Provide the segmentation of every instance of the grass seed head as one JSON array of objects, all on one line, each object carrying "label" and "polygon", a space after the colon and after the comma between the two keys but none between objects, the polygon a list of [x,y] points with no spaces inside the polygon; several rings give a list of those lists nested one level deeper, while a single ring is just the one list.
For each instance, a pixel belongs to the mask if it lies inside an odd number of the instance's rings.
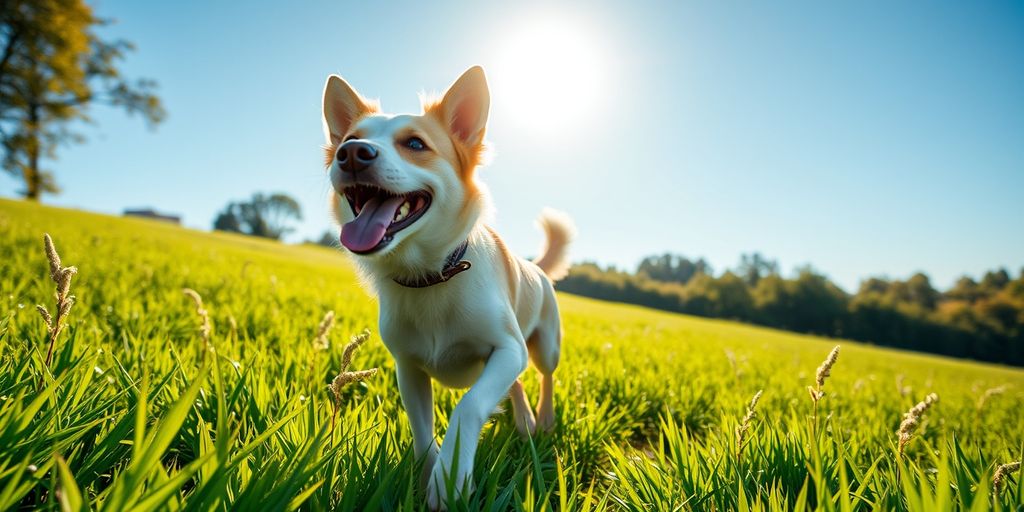
[{"label": "grass seed head", "polygon": [[912,387],[903,384],[906,378],[904,374],[901,373],[896,376],[896,388],[899,394],[904,397],[909,396],[912,392]]},{"label": "grass seed head", "polygon": [[737,445],[737,458],[741,455],[747,440],[747,433],[755,416],[757,405],[762,395],[763,390],[759,390],[753,397],[748,407],[745,415],[736,429]]},{"label": "grass seed head", "polygon": [[344,349],[342,363],[340,370],[329,386],[330,391],[332,392],[336,415],[341,403],[341,392],[343,388],[349,384],[364,380],[376,374],[379,369],[375,368],[366,370],[348,371],[353,353],[368,339],[370,334],[368,329],[364,329],[362,332],[352,337],[351,341]]},{"label": "grass seed head", "polygon": [[816,417],[817,402],[821,400],[824,396],[823,387],[827,378],[831,375],[831,370],[838,358],[840,346],[836,345],[832,350],[820,366],[816,369],[815,386],[807,386],[809,395],[815,407],[815,415]]},{"label": "grass seed head", "polygon": [[55,284],[55,305],[56,317],[52,316],[46,308],[41,305],[37,305],[37,309],[46,323],[49,336],[49,346],[45,365],[49,366],[52,359],[53,350],[57,338],[64,327],[66,318],[75,302],[75,296],[69,295],[72,277],[77,274],[77,267],[63,267],[59,254],[49,234],[44,234],[44,250],[48,261],[50,277]]},{"label": "grass seed head", "polygon": [[1003,385],[988,389],[983,393],[979,399],[977,406],[979,410],[984,408],[985,404],[992,398],[999,395],[1003,394],[1009,389],[1009,385]]},{"label": "grass seed head", "polygon": [[1017,461],[998,466],[994,474],[993,481],[993,489],[997,497],[1001,492],[1005,478],[1010,474],[1019,470],[1021,466],[1021,461]]},{"label": "grass seed head", "polygon": [[904,418],[897,432],[899,453],[902,455],[906,446],[912,438],[925,412],[933,405],[938,402],[939,396],[934,393],[930,393],[925,399],[914,406],[904,414]]},{"label": "grass seed head", "polygon": [[57,292],[58,298],[67,294],[70,288],[71,278],[77,274],[77,267],[63,267],[60,257],[49,234],[44,234],[44,247],[49,266],[51,280],[57,285]]},{"label": "grass seed head", "polygon": [[70,289],[71,281],[72,277],[77,274],[77,267],[66,267],[61,270],[60,275],[57,281],[58,286],[57,295],[67,295]]},{"label": "grass seed head", "polygon": [[831,369],[836,362],[839,354],[840,346],[836,345],[832,350],[822,364],[817,368],[816,375],[816,384],[819,390],[824,386],[826,378],[830,376]]},{"label": "grass seed head", "polygon": [[204,308],[202,298],[200,294],[191,288],[184,288],[182,292],[192,300],[196,308],[196,314],[200,319],[199,333],[206,344],[209,344],[210,336],[212,332],[212,325],[209,316],[208,311]]},{"label": "grass seed head", "polygon": [[48,233],[44,235],[44,248],[50,267],[50,277],[55,283],[59,283],[62,272],[61,260],[50,235]]},{"label": "grass seed head", "polygon": [[76,302],[76,298],[73,294],[65,297],[64,301],[60,303],[59,314],[60,318],[66,318],[71,308]]},{"label": "grass seed head", "polygon": [[369,339],[370,333],[368,329],[364,329],[362,332],[352,337],[350,342],[344,347],[341,370],[343,372],[348,368],[351,363],[351,358],[356,349]]},{"label": "grass seed head", "polygon": [[314,339],[313,344],[314,349],[322,351],[330,349],[329,333],[333,326],[334,325],[335,315],[333,311],[328,311],[320,323],[318,327],[317,335]]},{"label": "grass seed head", "polygon": [[346,385],[364,380],[376,374],[378,370],[377,368],[372,368],[367,370],[349,371],[340,372],[332,381],[330,387],[336,401],[340,402],[341,397],[340,395],[341,391]]},{"label": "grass seed head", "polygon": [[42,305],[37,305],[36,307],[42,317],[48,328],[52,328],[53,323],[52,322],[52,318],[50,314],[46,308]]}]

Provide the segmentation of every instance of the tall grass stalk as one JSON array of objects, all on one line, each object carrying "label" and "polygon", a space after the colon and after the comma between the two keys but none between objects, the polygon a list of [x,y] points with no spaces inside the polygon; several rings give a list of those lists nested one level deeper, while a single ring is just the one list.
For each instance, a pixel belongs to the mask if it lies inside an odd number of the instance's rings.
[{"label": "tall grass stalk", "polygon": [[77,268],[73,266],[69,267],[62,266],[61,259],[49,234],[44,234],[44,249],[49,264],[50,278],[55,284],[55,317],[42,305],[37,305],[37,309],[45,322],[48,332],[48,347],[45,365],[48,369],[51,364],[56,341],[66,324],[66,318],[76,300],[75,295],[69,295],[72,277],[77,273]]},{"label": "tall grass stalk", "polygon": [[930,393],[925,399],[914,406],[904,414],[903,420],[900,425],[897,431],[899,455],[902,457],[906,447],[911,440],[924,415],[939,399],[938,395],[934,393]]},{"label": "tall grass stalk", "polygon": [[825,393],[823,389],[827,378],[831,375],[831,371],[838,358],[840,346],[836,345],[830,352],[821,365],[817,368],[815,378],[815,387],[808,386],[808,391],[813,403],[813,408],[812,423],[814,432],[817,432],[818,414],[818,403],[824,397]]},{"label": "tall grass stalk", "polygon": [[184,288],[183,293],[192,300],[195,307],[195,312],[200,321],[198,331],[203,344],[200,348],[200,359],[205,360],[206,352],[214,350],[210,340],[212,332],[212,324],[207,310],[205,309],[201,295],[191,288]]},{"label": "tall grass stalk", "polygon": [[348,371],[353,354],[364,342],[368,340],[370,334],[367,329],[362,332],[352,337],[351,341],[344,348],[341,366],[339,372],[334,378],[328,388],[332,394],[333,412],[331,420],[331,431],[334,432],[338,413],[341,407],[341,402],[342,398],[341,393],[343,388],[349,384],[364,380],[376,374],[379,369],[373,368],[366,370]]},{"label": "tall grass stalk", "polygon": [[753,397],[747,408],[746,414],[741,420],[736,429],[736,441],[737,443],[736,456],[738,463],[741,458],[744,449],[748,440],[748,432],[755,416],[758,403],[764,391],[760,389]]},{"label": "tall grass stalk", "polygon": [[998,466],[993,477],[993,491],[997,498],[1002,491],[1004,481],[1010,474],[1019,470],[1021,466],[1021,461],[1017,461]]},{"label": "tall grass stalk", "polygon": [[317,376],[317,358],[320,353],[327,352],[330,348],[330,342],[329,335],[335,320],[335,315],[334,311],[328,311],[324,316],[318,326],[316,334],[312,342],[312,351],[309,358],[309,377],[311,386],[318,378],[323,378]]}]

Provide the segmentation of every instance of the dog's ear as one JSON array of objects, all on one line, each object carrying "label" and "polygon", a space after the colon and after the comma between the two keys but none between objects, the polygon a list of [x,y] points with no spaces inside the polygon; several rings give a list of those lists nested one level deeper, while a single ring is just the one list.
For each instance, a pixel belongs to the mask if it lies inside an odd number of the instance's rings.
[{"label": "dog's ear", "polygon": [[375,102],[366,100],[352,87],[338,75],[330,75],[326,83],[323,96],[323,116],[325,137],[328,144],[335,145],[339,144],[352,125],[359,117],[378,111]]},{"label": "dog's ear", "polygon": [[489,110],[489,93],[483,69],[479,66],[474,66],[462,74],[447,91],[439,105],[442,118],[453,135],[462,142],[470,146],[476,146],[482,144]]}]

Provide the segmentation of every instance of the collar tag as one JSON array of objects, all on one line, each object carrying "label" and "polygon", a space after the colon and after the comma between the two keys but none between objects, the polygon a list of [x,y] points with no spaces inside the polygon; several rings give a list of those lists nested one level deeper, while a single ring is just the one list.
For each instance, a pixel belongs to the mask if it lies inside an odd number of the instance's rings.
[{"label": "collar tag", "polygon": [[471,268],[471,262],[462,259],[466,252],[468,247],[468,240],[458,246],[448,257],[444,268],[438,273],[411,281],[407,281],[396,278],[392,280],[402,286],[410,288],[423,288],[446,282],[451,279],[456,275]]}]

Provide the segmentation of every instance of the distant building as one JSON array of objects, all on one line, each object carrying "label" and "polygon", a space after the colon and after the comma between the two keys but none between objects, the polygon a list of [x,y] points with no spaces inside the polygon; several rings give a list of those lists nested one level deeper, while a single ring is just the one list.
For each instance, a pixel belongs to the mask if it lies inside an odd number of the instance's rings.
[{"label": "distant building", "polygon": [[162,221],[177,224],[181,224],[181,216],[164,214],[159,213],[152,209],[146,208],[144,209],[126,209],[123,214],[124,216],[139,217]]}]

